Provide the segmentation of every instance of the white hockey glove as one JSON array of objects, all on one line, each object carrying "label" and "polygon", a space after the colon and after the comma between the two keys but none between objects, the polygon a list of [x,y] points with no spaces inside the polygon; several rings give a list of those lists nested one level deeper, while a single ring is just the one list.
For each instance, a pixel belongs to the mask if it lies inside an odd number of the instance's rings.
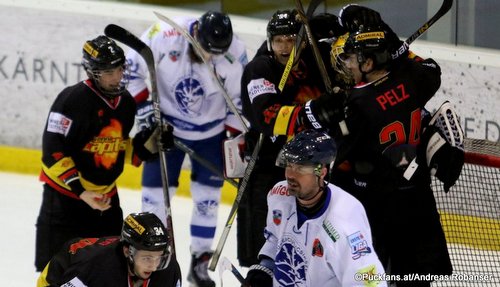
[{"label": "white hockey glove", "polygon": [[137,105],[136,117],[135,117],[137,129],[139,131],[141,131],[147,128],[152,128],[155,122],[154,114],[153,105],[152,101],[146,101]]},{"label": "white hockey glove", "polygon": [[451,186],[453,186],[460,175],[464,162],[464,135],[458,118],[450,102],[446,101],[440,107],[433,116],[428,125],[425,129],[422,136],[422,141],[425,147],[426,161],[431,173],[437,177],[443,183],[445,192],[448,192]]},{"label": "white hockey glove", "polygon": [[245,134],[239,134],[238,136],[224,140],[223,148],[224,154],[224,173],[227,178],[242,178],[247,167],[248,163],[245,159]]}]

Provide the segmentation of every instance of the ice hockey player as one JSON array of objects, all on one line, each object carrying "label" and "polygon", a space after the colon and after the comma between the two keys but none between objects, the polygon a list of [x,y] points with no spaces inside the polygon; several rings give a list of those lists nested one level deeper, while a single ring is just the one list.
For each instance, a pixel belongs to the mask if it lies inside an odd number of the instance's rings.
[{"label": "ice hockey player", "polygon": [[[223,171],[222,144],[226,136],[226,128],[235,134],[243,129],[241,122],[229,110],[221,90],[210,74],[216,72],[236,108],[241,109],[240,90],[240,82],[243,66],[247,62],[246,51],[242,41],[233,34],[230,18],[226,14],[210,11],[203,14],[199,19],[187,17],[173,18],[175,22],[187,31],[201,45],[203,57],[209,64],[205,65],[195,52],[193,45],[174,28],[166,23],[160,22],[153,25],[143,33],[141,39],[152,49],[156,63],[159,95],[162,115],[167,122],[174,126],[174,137],[210,162],[217,168]],[[191,160],[191,179],[190,190],[194,205],[190,229],[192,262],[188,278],[190,282],[202,287],[210,287],[216,285],[208,274],[207,269],[212,253],[212,244],[216,229],[218,209],[223,179],[195,161]],[[147,100],[149,96],[146,80],[148,73],[146,64],[136,52],[131,51],[127,58],[132,67],[129,90],[139,104],[138,115],[138,125],[148,127],[153,119],[152,109]],[[142,184],[143,211],[152,211],[165,222],[164,204],[159,159],[145,162],[143,171]],[[178,179],[185,156],[184,152],[177,148],[167,154],[169,193],[172,198],[179,184]]]},{"label": "ice hockey player", "polygon": [[[274,165],[277,154],[286,142],[288,136],[293,135],[298,127],[296,124],[298,112],[306,101],[319,97],[326,90],[309,45],[305,48],[290,72],[284,86],[280,90],[280,83],[293,48],[297,40],[297,35],[302,24],[297,18],[297,10],[277,10],[267,24],[267,39],[254,57],[245,68],[241,83],[243,108],[245,117],[251,122],[251,129],[245,138],[247,145],[247,152],[251,154],[259,133],[263,133],[265,137],[254,168],[238,209],[237,222],[237,229],[238,259],[241,266],[249,267],[257,262],[257,255],[265,240],[262,235],[266,222],[267,207],[266,198],[267,193],[275,183],[284,179],[284,170]],[[333,15],[314,21],[319,28],[324,19],[330,20],[337,17]],[[318,36],[327,34],[331,30],[323,29],[327,32],[317,34]],[[332,28],[338,34],[339,25]],[[328,56],[330,45],[326,45]]]},{"label": "ice hockey player", "polygon": [[260,263],[251,266],[245,280],[246,286],[259,287],[290,286],[388,286],[376,276],[385,272],[373,248],[370,226],[363,206],[357,199],[338,187],[328,183],[329,170],[335,159],[337,150],[333,139],[325,133],[314,130],[306,130],[299,133],[285,145],[276,160],[276,164],[285,168],[285,181],[278,182],[269,192],[267,199],[269,209],[265,231],[266,241],[259,255]]},{"label": "ice hockey player", "polygon": [[68,242],[64,246],[49,262],[38,279],[37,287],[54,286],[75,287],[139,286],[160,287],[181,287],[181,273],[179,265],[175,258],[171,253],[171,247],[168,232],[158,217],[152,213],[132,213],[125,218],[120,236],[96,238],[76,238]]},{"label": "ice hockey player", "polygon": [[[392,275],[419,274],[447,275],[453,272],[442,227],[430,183],[431,179],[422,142],[422,114],[424,107],[441,85],[441,69],[434,60],[416,57],[413,53],[406,53],[396,59],[391,56],[401,45],[399,38],[381,19],[377,12],[363,6],[351,5],[342,10],[340,18],[349,28],[349,35],[334,61],[341,62],[356,83],[347,99],[345,107],[339,107],[345,114],[345,120],[349,133],[339,147],[339,160],[352,176],[352,183],[344,188],[362,202],[366,210],[373,233],[375,249],[385,267]],[[329,97],[321,97],[319,101],[310,101],[310,116],[305,118],[328,128],[335,126],[336,118],[340,113],[335,112]],[[430,282],[424,281],[401,281],[396,282],[397,286],[430,286]],[[420,168],[412,168],[415,161]]]},{"label": "ice hockey player", "polygon": [[[124,52],[114,41],[105,36],[99,36],[84,43],[82,64],[87,74],[87,79],[63,90],[57,97],[51,107],[43,134],[42,147],[42,169],[40,178],[44,185],[43,197],[36,226],[36,253],[35,266],[39,272],[66,241],[76,237],[99,237],[120,234],[123,218],[117,191],[116,181],[122,172],[125,163],[139,165],[141,161],[153,157],[156,151],[156,138],[152,127],[137,133],[133,140],[129,137],[134,121],[136,105],[132,97],[126,89],[126,83],[123,76],[127,69]],[[161,139],[172,138],[171,132],[165,132]]]}]

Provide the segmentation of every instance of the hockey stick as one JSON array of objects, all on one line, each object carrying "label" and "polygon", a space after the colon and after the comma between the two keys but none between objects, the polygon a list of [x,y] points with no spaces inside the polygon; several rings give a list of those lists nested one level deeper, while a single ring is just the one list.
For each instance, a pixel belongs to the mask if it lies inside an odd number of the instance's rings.
[{"label": "hockey stick", "polygon": [[[292,50],[289,58],[287,62],[278,87],[280,91],[282,91],[287,80],[290,72],[292,68],[300,59],[300,55],[305,46],[304,43],[304,36],[305,32],[304,30],[304,26],[301,26],[296,39],[295,45]],[[305,16],[309,19],[313,16],[314,12],[319,5],[325,0],[313,0],[309,5]]]},{"label": "hockey stick", "polygon": [[[295,2],[299,15],[302,19],[306,34],[310,45],[311,45],[314,57],[322,78],[327,94],[331,94],[335,92],[333,88],[323,60],[319,51],[319,49],[310,28],[309,21],[307,17],[305,17],[304,12],[303,6],[301,0],[295,0]],[[349,131],[345,122],[345,120],[341,120],[343,121],[338,122],[340,130],[344,136],[349,134]]]},{"label": "hockey stick", "polygon": [[295,0],[296,7],[298,12],[298,14],[301,18],[309,44],[311,45],[314,57],[319,70],[326,89],[327,93],[331,94],[333,91],[332,85],[328,74],[317,45],[309,25],[309,20],[306,16],[301,0]]},{"label": "hockey stick", "polygon": [[237,213],[238,207],[243,195],[254,167],[263,142],[264,136],[261,132],[259,138],[255,147],[252,153],[252,156],[249,162],[245,171],[244,176],[241,181],[236,197],[231,209],[223,231],[219,240],[208,267],[209,270],[214,271],[216,267],[222,251]]},{"label": "hockey stick", "polygon": [[161,136],[163,133],[163,126],[160,108],[160,100],[157,92],[157,88],[155,64],[153,53],[149,47],[137,37],[125,29],[115,24],[109,24],[104,31],[105,35],[118,41],[128,46],[140,54],[145,61],[149,72],[149,76],[151,83],[151,91],[150,93],[152,98],[154,115],[155,120],[158,124],[160,135],[157,139],[157,145],[159,150],[160,156],[161,175],[165,207],[167,227],[170,238],[172,251],[175,257],[175,244],[172,217],[172,213],[168,188],[169,188],[167,173],[166,152],[163,148]]},{"label": "hockey stick", "polygon": [[190,33],[180,26],[174,21],[158,12],[155,11],[154,13],[160,20],[165,22],[171,26],[185,38],[192,46],[194,50],[197,55],[203,62],[208,68],[211,72],[210,74],[216,83],[219,87],[222,94],[230,110],[238,119],[243,127],[244,132],[248,132],[248,128],[247,124],[227,93],[219,77],[215,72],[209,63],[207,62],[202,53],[203,49],[197,41],[193,37]]},{"label": "hockey stick", "polygon": [[222,172],[213,165],[213,164],[202,157],[189,147],[182,142],[174,138],[174,142],[175,146],[187,154],[193,159],[199,163],[207,169],[213,173],[224,179],[226,181],[232,185],[237,188],[238,184],[234,179],[230,178],[226,178]]},{"label": "hockey stick", "polygon": [[228,270],[231,271],[238,281],[244,286],[244,278],[238,270],[231,262],[227,257],[222,257],[221,262],[219,266],[219,274],[221,285],[221,287],[223,286],[223,273]]},{"label": "hockey stick", "polygon": [[424,33],[436,22],[450,10],[453,4],[453,0],[444,0],[441,6],[434,16],[427,21],[416,31],[409,37],[404,41],[402,45],[392,56],[393,60],[397,58],[409,50],[409,45],[412,43]]}]

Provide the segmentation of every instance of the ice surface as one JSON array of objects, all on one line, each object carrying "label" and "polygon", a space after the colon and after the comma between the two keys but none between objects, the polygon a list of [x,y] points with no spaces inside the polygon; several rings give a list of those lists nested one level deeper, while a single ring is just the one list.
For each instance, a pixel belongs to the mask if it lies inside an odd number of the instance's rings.
[{"label": "ice surface", "polygon": [[[0,181],[2,185],[0,193],[0,273],[2,280],[2,286],[17,287],[35,286],[39,274],[35,270],[34,263],[35,241],[35,224],[41,202],[42,190],[42,183],[38,181],[37,176],[0,172]],[[183,273],[183,286],[190,286],[186,279],[190,262],[189,243],[189,227],[192,205],[191,198],[177,196],[172,199],[172,208],[177,257]],[[140,191],[119,188],[119,193],[124,215],[134,212],[139,212],[141,204]],[[237,266],[236,253],[236,222],[232,228],[222,255],[227,257],[231,262]],[[219,212],[219,221],[213,249],[217,243],[228,216],[231,207],[227,205],[221,205]],[[226,270],[223,274],[223,286],[241,286],[230,272]],[[219,269],[213,273],[209,271],[213,279],[217,282],[217,286],[221,286],[219,278]]]}]

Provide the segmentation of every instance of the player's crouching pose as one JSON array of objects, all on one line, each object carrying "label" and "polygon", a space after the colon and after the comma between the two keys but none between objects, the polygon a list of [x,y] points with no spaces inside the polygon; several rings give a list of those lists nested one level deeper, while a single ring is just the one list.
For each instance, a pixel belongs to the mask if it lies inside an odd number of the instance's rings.
[{"label": "player's crouching pose", "polygon": [[125,219],[120,237],[86,238],[77,238],[66,243],[62,249],[51,260],[39,277],[37,287],[54,286],[94,287],[125,286],[176,287],[181,286],[181,275],[180,268],[176,259],[172,257],[167,230],[157,216],[151,213],[132,213]]},{"label": "player's crouching pose", "polygon": [[260,264],[251,266],[245,281],[246,286],[261,287],[276,286],[387,286],[386,282],[371,280],[369,274],[383,274],[384,270],[373,248],[370,226],[363,207],[359,201],[341,189],[329,183],[325,179],[336,156],[336,146],[331,137],[324,133],[306,129],[285,145],[277,159],[277,164],[284,167],[286,180],[276,184],[268,195],[268,204],[269,208],[265,233],[266,241],[259,254]]}]

